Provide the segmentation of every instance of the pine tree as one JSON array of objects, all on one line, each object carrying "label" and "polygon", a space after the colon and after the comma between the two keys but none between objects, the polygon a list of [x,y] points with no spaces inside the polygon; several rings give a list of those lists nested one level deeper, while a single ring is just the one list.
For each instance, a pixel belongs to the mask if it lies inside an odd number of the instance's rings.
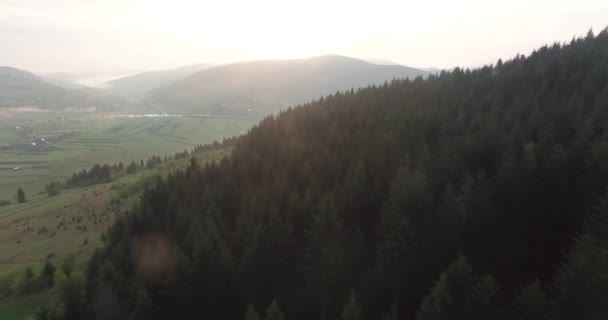
[{"label": "pine tree", "polygon": [[506,316],[504,310],[502,293],[496,281],[490,276],[484,276],[480,278],[477,278],[476,283],[471,293],[471,298],[469,307],[471,316],[470,317],[471,320],[480,320],[491,319],[498,320],[505,319]]},{"label": "pine tree", "polygon": [[548,319],[549,317],[550,306],[548,298],[544,291],[540,282],[536,280],[522,290],[515,299],[513,307],[513,318],[516,319],[527,320]]},{"label": "pine tree", "polygon": [[464,258],[460,258],[445,270],[441,275],[438,281],[424,300],[420,310],[417,315],[417,320],[439,320],[443,319],[458,320],[472,319],[469,311],[470,295],[474,286],[474,279],[471,268]]},{"label": "pine tree", "polygon": [[263,320],[283,320],[285,319],[285,315],[283,313],[280,309],[278,304],[275,299],[273,301],[269,307],[266,311],[266,316]]},{"label": "pine tree", "polygon": [[25,271],[25,276],[24,274],[25,279],[30,280],[28,279],[32,279],[34,277],[34,273],[32,268],[31,267],[27,267]]},{"label": "pine tree", "polygon": [[68,254],[64,259],[62,265],[61,264],[61,269],[66,276],[69,277],[74,269],[76,262],[76,255],[72,254]]},{"label": "pine tree", "polygon": [[362,313],[360,308],[358,305],[356,297],[354,292],[351,292],[348,299],[347,303],[344,305],[340,319],[341,320],[360,320],[362,316]]},{"label": "pine tree", "polygon": [[608,317],[608,305],[605,301],[605,296],[608,289],[608,196],[604,196],[596,207],[588,213],[584,226],[583,234],[578,237],[568,258],[567,262],[562,265],[559,270],[553,285],[552,291],[556,297],[553,307],[555,318],[560,319],[570,319],[574,317],[582,319],[599,319]]},{"label": "pine tree", "polygon": [[378,232],[382,240],[378,248],[378,264],[382,274],[386,275],[385,279],[389,281],[388,285],[392,292],[392,296],[398,307],[403,301],[411,302],[417,291],[421,291],[424,286],[420,284],[420,264],[424,268],[430,268],[421,259],[421,229],[427,227],[422,225],[430,203],[426,174],[416,170],[412,170],[406,162],[398,171],[393,181],[388,198],[381,213],[381,220],[378,228]]},{"label": "pine tree", "polygon": [[56,268],[52,263],[51,259],[47,259],[43,267],[42,274],[46,279],[47,281],[48,287],[52,287],[54,282],[54,277]]},{"label": "pine tree", "polygon": [[326,195],[320,202],[316,215],[313,217],[313,221],[306,234],[309,245],[307,252],[307,263],[304,268],[304,275],[307,281],[308,292],[318,301],[319,313],[321,320],[325,320],[327,315],[328,308],[334,301],[339,294],[336,289],[340,288],[344,275],[342,271],[344,267],[345,252],[343,248],[343,225],[341,219],[337,216],[337,211],[330,196]]},{"label": "pine tree", "polygon": [[72,275],[65,283],[61,291],[61,297],[64,316],[64,320],[78,320],[86,318],[86,308],[84,294],[84,279],[82,275],[77,273]]},{"label": "pine tree", "polygon": [[382,320],[399,320],[398,309],[397,305],[395,304],[393,304],[390,309],[382,318]]},{"label": "pine tree", "polygon": [[18,203],[22,203],[26,202],[26,199],[25,194],[22,188],[19,187],[17,191],[17,197]]},{"label": "pine tree", "polygon": [[154,318],[154,312],[153,305],[144,287],[140,286],[137,291],[135,305],[134,309],[129,318],[129,320],[148,320]]},{"label": "pine tree", "polygon": [[260,318],[255,308],[251,303],[247,308],[246,314],[245,315],[244,320],[260,320]]}]

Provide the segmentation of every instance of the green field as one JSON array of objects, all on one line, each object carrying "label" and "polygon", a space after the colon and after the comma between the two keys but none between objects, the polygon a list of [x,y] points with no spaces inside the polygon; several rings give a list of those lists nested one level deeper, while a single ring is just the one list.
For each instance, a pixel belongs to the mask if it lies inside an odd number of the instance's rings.
[{"label": "green field", "polygon": [[[96,163],[114,164],[121,161],[126,164],[133,160],[145,159],[152,155],[170,155],[198,144],[203,144],[244,133],[259,120],[255,118],[199,116],[140,118],[97,116],[93,117],[67,119],[59,117],[51,120],[16,120],[0,122],[0,200],[16,201],[16,189],[22,186],[28,198],[44,191],[44,185],[57,180],[63,181],[75,171],[89,168]],[[0,206],[0,212],[5,210]]]}]

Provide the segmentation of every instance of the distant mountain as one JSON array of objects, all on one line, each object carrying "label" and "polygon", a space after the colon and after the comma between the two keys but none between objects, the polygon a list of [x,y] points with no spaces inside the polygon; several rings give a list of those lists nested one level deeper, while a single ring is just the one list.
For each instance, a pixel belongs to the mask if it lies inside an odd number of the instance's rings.
[{"label": "distant mountain", "polygon": [[34,80],[42,80],[41,78],[30,72],[24,70],[6,66],[0,66],[0,76],[4,77],[8,77],[23,78]]},{"label": "distant mountain", "polygon": [[163,110],[171,112],[182,112],[228,114],[250,113],[255,114],[267,114],[341,90],[363,87],[374,84],[379,85],[396,78],[414,78],[420,76],[427,76],[428,72],[419,69],[398,65],[381,65],[343,56],[328,55],[305,59],[253,61],[230,64],[202,70],[168,86],[152,91],[148,98],[148,103]]},{"label": "distant mountain", "polygon": [[124,77],[107,82],[107,87],[114,92],[120,94],[132,97],[139,97],[152,90],[165,86],[182,79],[198,71],[200,71],[213,66],[214,65],[201,63],[201,64],[188,65],[170,70],[158,71],[152,71],[140,73]]},{"label": "distant mountain", "polygon": [[64,87],[36,75],[30,72],[10,67],[0,66],[0,108],[22,107],[26,106],[50,109],[85,108],[95,107],[101,109],[107,109],[115,107],[118,102],[117,98],[108,96],[100,93],[93,89],[85,87],[71,88]]}]

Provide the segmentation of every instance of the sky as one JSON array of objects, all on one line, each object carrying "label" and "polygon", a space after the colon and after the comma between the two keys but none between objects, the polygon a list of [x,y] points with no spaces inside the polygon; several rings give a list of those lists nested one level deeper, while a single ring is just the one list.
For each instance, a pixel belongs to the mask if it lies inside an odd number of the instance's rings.
[{"label": "sky", "polygon": [[573,37],[585,35],[590,28],[599,31],[608,25],[608,0],[515,0],[503,1],[483,0],[435,1],[383,0],[364,1],[352,0],[297,0],[176,0],[168,1],[146,0],[0,0],[0,64],[39,72],[106,73],[131,73],[145,70],[164,69],[196,63],[224,63],[247,60],[300,58],[328,54],[337,54],[367,59],[385,60],[416,67],[448,68],[457,66],[472,67],[493,63],[499,58],[509,58],[518,53],[527,54],[541,45],[567,41]]}]

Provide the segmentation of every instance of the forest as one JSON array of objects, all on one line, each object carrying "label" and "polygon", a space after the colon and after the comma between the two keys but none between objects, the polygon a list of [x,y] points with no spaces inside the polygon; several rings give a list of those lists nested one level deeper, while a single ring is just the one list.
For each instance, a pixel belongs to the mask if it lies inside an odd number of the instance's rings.
[{"label": "forest", "polygon": [[346,320],[369,319],[608,319],[608,47],[608,30],[569,41],[545,46],[531,53],[472,70],[459,68],[422,78],[398,80],[379,86],[340,92],[268,117],[234,142],[233,154],[218,162],[202,165],[193,160],[188,169],[168,176],[145,189],[138,204],[104,234],[104,246],[93,254],[84,273],[71,273],[59,301],[38,312],[37,319],[225,319],[270,320],[297,319]]}]

